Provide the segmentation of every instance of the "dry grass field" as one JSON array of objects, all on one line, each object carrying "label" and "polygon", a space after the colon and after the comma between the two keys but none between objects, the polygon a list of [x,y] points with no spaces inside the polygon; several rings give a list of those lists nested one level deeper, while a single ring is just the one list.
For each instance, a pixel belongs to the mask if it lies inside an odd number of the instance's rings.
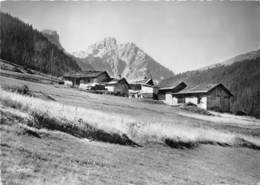
[{"label": "dry grass field", "polygon": [[197,114],[176,107],[172,107],[158,103],[105,95],[92,94],[58,85],[49,85],[30,82],[0,76],[0,86],[5,87],[28,85],[34,97],[26,96],[0,89],[1,135],[1,175],[3,184],[242,184],[255,184],[260,181],[259,173],[260,169],[260,124],[259,120],[252,118],[239,117],[214,113],[210,116]]}]

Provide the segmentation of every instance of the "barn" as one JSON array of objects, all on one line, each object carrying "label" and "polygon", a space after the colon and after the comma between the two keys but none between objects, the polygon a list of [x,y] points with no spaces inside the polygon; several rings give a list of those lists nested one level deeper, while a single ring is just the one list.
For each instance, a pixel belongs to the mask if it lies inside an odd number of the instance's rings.
[{"label": "barn", "polygon": [[113,79],[110,81],[105,83],[105,87],[108,91],[109,92],[115,95],[126,96],[128,96],[130,86],[125,78],[120,78],[122,79]]},{"label": "barn", "polygon": [[166,103],[173,105],[177,105],[187,103],[192,103],[203,109],[212,110],[223,112],[230,112],[230,100],[233,95],[232,94],[223,84],[219,83],[217,84],[202,84],[195,86],[191,87],[187,87],[184,89],[176,93],[172,93],[170,98],[168,99]]},{"label": "barn", "polygon": [[166,98],[171,97],[171,96],[172,93],[176,93],[182,90],[186,87],[188,86],[183,82],[175,82],[177,83],[173,83],[169,86],[165,87],[160,87],[158,91],[158,99],[161,100],[166,101]]},{"label": "barn", "polygon": [[150,79],[145,78],[145,79],[137,81],[135,81],[131,82],[130,87],[131,88],[129,92],[129,96],[131,97],[140,98],[145,98],[154,99],[154,97],[157,92],[156,93],[156,88],[154,87],[154,83],[152,79],[148,78]]},{"label": "barn", "polygon": [[107,72],[105,71],[83,71],[81,72],[66,74],[63,76],[64,82],[65,84],[69,84],[74,87],[85,86],[83,85],[95,83],[107,82],[111,80],[111,79]]}]

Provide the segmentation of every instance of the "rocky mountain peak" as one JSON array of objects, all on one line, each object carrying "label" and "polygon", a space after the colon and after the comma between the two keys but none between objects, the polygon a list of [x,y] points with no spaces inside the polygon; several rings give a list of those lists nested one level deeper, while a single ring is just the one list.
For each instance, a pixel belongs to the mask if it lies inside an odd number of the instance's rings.
[{"label": "rocky mountain peak", "polygon": [[113,49],[116,48],[117,48],[117,40],[113,37],[108,37],[104,39],[103,42],[104,47]]},{"label": "rocky mountain peak", "polygon": [[130,80],[133,79],[137,79],[142,78],[148,76],[152,76],[155,81],[159,81],[165,78],[167,78],[173,75],[173,72],[161,65],[141,49],[132,42],[124,43],[120,43],[113,37],[107,37],[101,41],[94,44],[90,45],[86,51],[73,53],[75,56],[83,58],[84,61],[92,66],[97,70],[106,70],[111,76],[115,77],[120,75]]},{"label": "rocky mountain peak", "polygon": [[111,37],[108,37],[104,39],[103,40],[89,46],[88,49],[89,50],[92,52],[95,51],[93,52],[98,52],[95,50],[104,50],[109,51],[114,50],[118,48],[117,40],[115,38]]},{"label": "rocky mountain peak", "polygon": [[53,37],[54,39],[59,40],[59,36],[57,32],[53,30],[47,29],[40,31],[44,34],[46,34]]},{"label": "rocky mountain peak", "polygon": [[48,29],[44,29],[46,30],[42,30],[41,32],[48,40],[59,48],[59,49],[64,50],[60,43],[59,39],[59,35],[56,31]]}]

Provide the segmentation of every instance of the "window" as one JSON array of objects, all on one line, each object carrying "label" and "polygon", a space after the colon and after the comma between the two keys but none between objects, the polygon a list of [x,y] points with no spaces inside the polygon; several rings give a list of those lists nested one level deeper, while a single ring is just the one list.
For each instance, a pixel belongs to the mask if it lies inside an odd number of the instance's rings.
[{"label": "window", "polygon": [[201,97],[197,97],[197,104],[200,104],[201,102]]},{"label": "window", "polygon": [[177,99],[177,103],[180,104],[181,103],[185,103],[185,99],[182,97],[178,97]]}]

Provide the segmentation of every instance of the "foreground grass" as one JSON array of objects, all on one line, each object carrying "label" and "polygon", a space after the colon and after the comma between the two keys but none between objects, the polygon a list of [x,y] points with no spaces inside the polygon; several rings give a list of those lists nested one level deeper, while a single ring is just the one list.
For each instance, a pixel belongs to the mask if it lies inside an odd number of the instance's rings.
[{"label": "foreground grass", "polygon": [[197,146],[200,144],[216,144],[226,146],[242,146],[256,149],[260,149],[259,139],[253,137],[245,136],[238,134],[223,132],[212,129],[198,128],[178,125],[173,123],[171,124],[167,124],[156,122],[145,122],[136,120],[129,116],[117,114],[111,114],[100,111],[78,107],[66,105],[51,101],[47,101],[6,91],[2,89],[0,91],[0,101],[2,105],[28,112],[32,119],[30,126],[38,128],[46,128],[54,130],[58,130],[69,133],[75,136],[97,140],[125,145],[140,146],[151,143],[157,143],[164,144],[176,148],[192,148]]},{"label": "foreground grass", "polygon": [[40,185],[79,185],[83,184],[92,185],[155,185],[159,184],[170,185],[197,185],[218,184],[255,185],[259,180],[259,166],[260,158],[258,151],[245,148],[236,148],[207,145],[203,145],[192,150],[186,150],[174,149],[155,144],[142,147],[126,147],[121,145],[98,142],[76,137],[62,132],[43,129],[38,129],[26,126],[31,123],[31,115],[26,112],[8,107],[0,106],[1,120],[0,128],[1,134],[1,151],[0,155],[1,167],[1,179],[3,184],[27,185],[33,184]]}]

